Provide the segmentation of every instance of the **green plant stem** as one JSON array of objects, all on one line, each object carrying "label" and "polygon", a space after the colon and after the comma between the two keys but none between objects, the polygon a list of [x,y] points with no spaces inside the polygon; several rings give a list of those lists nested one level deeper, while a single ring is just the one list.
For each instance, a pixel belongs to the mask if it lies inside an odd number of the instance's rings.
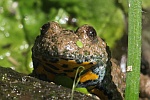
[{"label": "green plant stem", "polygon": [[[78,85],[79,81],[80,80],[77,80],[77,75],[79,74],[79,76],[80,76],[82,72],[83,72],[85,68],[83,66],[79,66],[76,72],[75,78],[73,84],[72,88],[71,99],[69,100],[73,100],[73,96],[75,89],[76,86]],[[79,72],[80,68],[82,70]],[[76,83],[76,79],[77,81]]]},{"label": "green plant stem", "polygon": [[128,0],[129,4],[129,18],[128,22],[129,26],[128,31],[128,61],[127,66],[128,64],[127,71],[129,67],[132,67],[132,70],[128,71],[127,74],[126,87],[125,96],[125,100],[138,100],[139,96],[139,87],[140,75],[140,71],[141,55],[141,11],[142,13],[141,6],[141,2],[143,1],[139,0]]}]

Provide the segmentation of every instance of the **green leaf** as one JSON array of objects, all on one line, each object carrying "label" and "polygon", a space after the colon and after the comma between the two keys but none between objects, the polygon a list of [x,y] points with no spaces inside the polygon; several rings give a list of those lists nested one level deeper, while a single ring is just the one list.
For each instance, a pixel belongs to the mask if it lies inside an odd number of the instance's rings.
[{"label": "green leaf", "polygon": [[86,94],[89,94],[88,90],[85,88],[75,88],[75,92],[76,91]]},{"label": "green leaf", "polygon": [[78,40],[76,43],[78,47],[82,48],[83,47],[83,43],[82,42]]}]

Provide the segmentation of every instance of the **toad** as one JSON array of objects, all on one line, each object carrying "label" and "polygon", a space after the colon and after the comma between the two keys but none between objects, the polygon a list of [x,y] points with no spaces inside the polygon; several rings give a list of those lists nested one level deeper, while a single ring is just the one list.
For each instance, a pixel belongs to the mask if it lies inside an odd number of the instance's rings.
[{"label": "toad", "polygon": [[[58,23],[54,22],[49,22],[45,24],[44,24],[41,29],[41,33],[36,39],[34,45],[32,49],[32,57],[34,69],[32,74],[36,77],[43,80],[53,82],[58,75],[61,76],[66,76],[73,80],[79,80],[77,87],[82,87],[87,88],[87,90],[91,93],[96,95],[102,99],[103,100],[107,99],[114,100],[122,100],[123,96],[121,91],[118,87],[120,83],[121,82],[115,83],[113,79],[117,79],[116,77],[121,72],[117,73],[113,72],[113,68],[115,72],[117,67],[112,67],[112,63],[110,59],[111,58],[109,49],[105,42],[99,37],[97,35],[96,31],[93,27],[88,25],[84,25],[80,27],[75,31],[62,28]],[[78,68],[82,66],[83,70]],[[76,78],[75,79],[76,73],[78,73]],[[112,73],[117,74],[117,75],[112,75]]]}]

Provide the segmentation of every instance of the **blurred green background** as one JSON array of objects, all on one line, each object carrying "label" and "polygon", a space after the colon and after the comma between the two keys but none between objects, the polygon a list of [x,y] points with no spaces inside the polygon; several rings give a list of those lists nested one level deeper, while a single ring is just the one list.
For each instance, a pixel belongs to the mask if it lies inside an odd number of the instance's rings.
[{"label": "blurred green background", "polygon": [[[84,24],[88,24],[92,26],[96,29],[98,35],[105,40],[112,50],[114,46],[115,48],[115,42],[121,38],[125,32],[126,30],[126,22],[127,10],[128,6],[126,0],[29,0],[31,1],[25,0],[0,0],[0,65],[6,67],[10,67],[18,72],[27,73],[27,74],[32,72],[32,68],[31,49],[35,40],[36,36],[40,34],[40,28],[43,24],[48,22],[49,21],[56,21],[66,28],[75,30],[78,27]],[[147,8],[150,4],[150,0],[143,0],[143,7]]]}]

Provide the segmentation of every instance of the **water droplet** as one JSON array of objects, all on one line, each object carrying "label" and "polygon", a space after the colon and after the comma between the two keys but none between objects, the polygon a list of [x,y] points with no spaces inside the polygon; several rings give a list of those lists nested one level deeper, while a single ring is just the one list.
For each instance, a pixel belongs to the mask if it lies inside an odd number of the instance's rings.
[{"label": "water droplet", "polygon": [[27,16],[26,15],[24,19],[25,21],[29,20],[29,17]]},{"label": "water droplet", "polygon": [[9,37],[11,35],[7,32],[4,33],[5,37]]},{"label": "water droplet", "polygon": [[72,22],[77,22],[77,19],[76,18],[72,18]]},{"label": "water droplet", "polygon": [[5,58],[1,55],[0,58],[1,60]]},{"label": "water droplet", "polygon": [[20,46],[20,50],[26,49],[30,46],[24,41],[22,45]]},{"label": "water droplet", "polygon": [[15,70],[15,67],[13,66],[9,67],[14,70]]},{"label": "water droplet", "polygon": [[12,4],[12,8],[15,9],[18,7],[18,2],[13,2]]},{"label": "water droplet", "polygon": [[55,20],[59,22],[61,24],[66,24],[69,18],[68,17],[68,13],[63,10],[64,9],[59,9],[58,14],[55,18]]},{"label": "water droplet", "polygon": [[20,24],[17,26],[22,29],[24,27],[22,26],[24,25]]},{"label": "water droplet", "polygon": [[6,52],[5,54],[6,56],[10,56],[10,52]]},{"label": "water droplet", "polygon": [[28,44],[25,44],[25,49],[26,49],[30,46]]},{"label": "water droplet", "polygon": [[128,6],[130,7],[130,2]]},{"label": "water droplet", "polygon": [[4,27],[0,27],[0,30],[3,31],[6,29]]},{"label": "water droplet", "polygon": [[32,60],[29,64],[29,67],[32,68],[33,68],[33,64]]}]

